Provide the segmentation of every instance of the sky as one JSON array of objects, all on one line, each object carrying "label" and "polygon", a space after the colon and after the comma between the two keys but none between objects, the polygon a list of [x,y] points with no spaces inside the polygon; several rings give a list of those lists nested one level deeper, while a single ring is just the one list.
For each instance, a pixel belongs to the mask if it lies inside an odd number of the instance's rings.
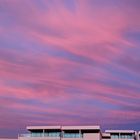
[{"label": "sky", "polygon": [[25,133],[27,125],[100,125],[102,130],[109,129],[129,129],[140,130],[140,15],[140,0],[0,0],[0,137],[16,137],[20,133]]}]

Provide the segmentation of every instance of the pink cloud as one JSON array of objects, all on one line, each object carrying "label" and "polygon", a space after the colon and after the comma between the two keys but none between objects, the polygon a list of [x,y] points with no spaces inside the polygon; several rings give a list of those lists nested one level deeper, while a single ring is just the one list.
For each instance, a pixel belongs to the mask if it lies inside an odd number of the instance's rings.
[{"label": "pink cloud", "polygon": [[[138,43],[125,37],[128,31],[139,32],[140,21],[138,16],[139,11],[138,2],[122,1],[117,0],[113,2],[109,1],[105,3],[99,3],[98,1],[80,0],[75,0],[73,10],[65,5],[62,1],[41,1],[37,3],[34,1],[2,0],[0,3],[2,10],[0,28],[0,112],[0,129],[4,128],[8,128],[14,125],[17,130],[19,126],[23,128],[27,124],[42,124],[45,122],[48,124],[62,123],[61,124],[86,124],[96,123],[113,126],[121,123],[125,121],[124,125],[139,122],[140,113],[138,112],[139,108],[139,104],[138,99],[140,98],[139,91],[140,91],[139,84],[139,55],[135,58],[138,53],[139,47]],[[14,124],[17,119],[18,125]],[[134,37],[134,40],[138,38]],[[126,120],[124,118],[128,116]]]}]

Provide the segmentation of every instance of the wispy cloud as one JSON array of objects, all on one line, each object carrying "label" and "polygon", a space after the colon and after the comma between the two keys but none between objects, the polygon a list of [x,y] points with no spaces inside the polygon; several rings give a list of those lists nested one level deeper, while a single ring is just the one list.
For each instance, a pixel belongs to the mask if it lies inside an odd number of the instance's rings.
[{"label": "wispy cloud", "polygon": [[[1,0],[0,5],[0,80],[0,130],[13,130],[8,136],[16,136],[19,128],[23,130],[26,125],[65,124],[99,124],[105,128],[110,127],[115,128],[119,127],[129,129],[131,125],[136,130],[138,126],[140,114],[139,102],[140,98],[140,77],[139,73],[140,67],[140,37],[140,20],[139,16],[140,10],[139,8],[140,4],[139,0],[129,0],[125,1],[119,0],[107,0],[106,2],[103,0],[62,0],[59,1],[55,0],[26,0],[22,1],[14,0]],[[2,131],[0,133],[1,137],[8,135]]]}]

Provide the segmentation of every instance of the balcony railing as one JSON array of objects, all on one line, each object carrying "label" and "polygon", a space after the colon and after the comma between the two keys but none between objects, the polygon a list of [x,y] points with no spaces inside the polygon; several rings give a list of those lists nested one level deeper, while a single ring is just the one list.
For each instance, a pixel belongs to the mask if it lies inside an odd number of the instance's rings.
[{"label": "balcony railing", "polygon": [[82,138],[84,136],[82,134],[78,133],[64,133],[63,137],[66,138]]},{"label": "balcony railing", "polygon": [[122,135],[116,134],[111,134],[111,139],[134,139],[134,135],[124,134],[123,135],[121,134]]},{"label": "balcony railing", "polygon": [[19,137],[32,137],[31,134],[19,134]]},{"label": "balcony railing", "polygon": [[35,134],[20,134],[19,137],[47,137],[56,138],[60,138],[60,135],[54,134],[50,135],[52,134],[40,133],[35,133],[37,134],[33,133]]},{"label": "balcony railing", "polygon": [[47,137],[51,138],[49,137],[54,138],[81,138],[84,136],[82,134],[74,133],[64,133],[62,136],[61,133],[32,133],[30,134],[20,134],[19,137]]}]

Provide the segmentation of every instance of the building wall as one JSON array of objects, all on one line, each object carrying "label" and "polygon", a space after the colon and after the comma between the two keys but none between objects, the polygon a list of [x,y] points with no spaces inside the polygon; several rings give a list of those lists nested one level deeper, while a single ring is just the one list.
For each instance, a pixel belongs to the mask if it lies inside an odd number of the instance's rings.
[{"label": "building wall", "polygon": [[0,138],[0,140],[17,140],[19,139],[15,139],[5,138]]},{"label": "building wall", "polygon": [[19,137],[19,140],[101,140],[101,136],[100,133],[87,133],[83,134],[83,137],[81,138],[56,138],[42,137]]},{"label": "building wall", "polygon": [[18,140],[62,140],[59,138],[54,138],[42,137],[28,137],[30,138],[26,137],[19,137]]},{"label": "building wall", "polygon": [[[1,138],[0,139],[1,140],[140,140],[140,131],[138,132],[137,132],[133,130],[106,130],[103,134],[101,131],[99,126],[62,126],[64,127],[56,126],[40,126],[32,126],[28,127],[28,129],[30,132],[30,134],[20,134],[18,138],[17,139]],[[47,130],[47,134],[51,129],[51,132],[55,133],[56,130],[57,132],[59,127],[59,129],[60,135],[45,135],[45,130]],[[36,133],[39,131],[40,134],[40,129],[42,130],[41,133],[41,135],[32,135],[32,131]],[[116,134],[120,137],[114,137],[114,133],[116,136]],[[65,134],[68,133],[68,137],[65,137]],[[69,133],[72,133],[72,136],[69,137]],[[129,137],[129,135],[133,136],[134,137]],[[79,134],[77,138],[77,133]],[[125,136],[127,137],[124,137]]]},{"label": "building wall", "polygon": [[83,137],[84,139],[85,140],[101,140],[101,136],[100,133],[85,133]]}]

